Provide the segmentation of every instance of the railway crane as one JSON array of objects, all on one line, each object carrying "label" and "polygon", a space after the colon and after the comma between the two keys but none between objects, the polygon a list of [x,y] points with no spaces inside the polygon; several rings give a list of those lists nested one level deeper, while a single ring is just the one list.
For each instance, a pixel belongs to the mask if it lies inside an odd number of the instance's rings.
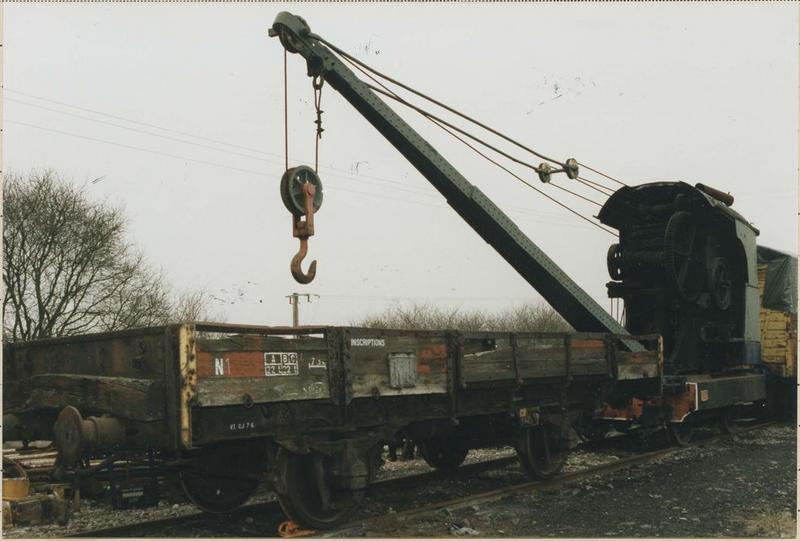
[{"label": "railway crane", "polygon": [[[626,423],[644,421],[651,425],[667,421],[668,432],[675,443],[686,442],[695,420],[708,412],[731,416],[737,406],[766,400],[766,379],[757,366],[761,363],[756,245],[757,229],[731,207],[734,197],[704,184],[693,186],[683,182],[660,182],[620,188],[609,197],[597,217],[602,223],[619,231],[619,241],[609,248],[607,265],[612,281],[607,284],[609,297],[624,299],[626,324],[623,328],[524,233],[494,203],[460,173],[396,113],[327,46],[344,53],[313,32],[302,18],[282,11],[269,31],[290,52],[305,58],[308,76],[329,83],[445,197],[449,205],[491,246],[577,331],[610,333],[619,336],[623,346],[634,353],[644,349],[630,334],[663,336],[665,374],[662,393],[648,400],[630,399],[607,407],[601,418]],[[579,176],[576,160],[566,160],[562,170],[550,171],[545,164],[538,173],[544,182],[555,172],[564,172],[570,179]],[[293,195],[286,189],[292,169],[286,172],[281,188],[285,203]],[[289,210],[309,207],[298,200]],[[309,175],[309,167],[297,169]],[[313,185],[321,186],[316,176]]]},{"label": "railway crane", "polygon": [[[609,296],[625,300],[626,326],[620,325],[474,185],[461,174],[336,56],[340,51],[313,32],[302,18],[282,11],[268,31],[287,51],[304,57],[316,91],[325,83],[337,91],[443,195],[450,206],[574,327],[575,333],[424,331],[346,327],[269,327],[201,322],[4,344],[4,440],[53,440],[58,453],[53,477],[63,480],[105,479],[118,494],[122,479],[176,475],[189,499],[205,510],[225,513],[247,501],[265,476],[290,519],[304,526],[323,530],[342,523],[357,509],[378,467],[383,446],[403,439],[417,443],[430,466],[447,471],[459,466],[471,448],[513,444],[526,474],[542,479],[557,474],[577,439],[575,427],[582,423],[602,427],[610,423],[666,430],[677,444],[685,443],[694,422],[710,416],[732,431],[738,407],[766,400],[766,377],[760,372],[759,309],[755,228],[732,208],[732,197],[706,186],[667,181],[620,188],[609,197],[597,218],[620,235],[608,251]],[[298,282],[313,280],[317,265],[301,270],[324,193],[315,166],[288,166],[281,180],[281,198],[292,215],[292,230],[301,245],[289,268]],[[559,173],[577,179],[580,165],[567,159],[556,170],[544,164],[536,169],[542,182]]]}]

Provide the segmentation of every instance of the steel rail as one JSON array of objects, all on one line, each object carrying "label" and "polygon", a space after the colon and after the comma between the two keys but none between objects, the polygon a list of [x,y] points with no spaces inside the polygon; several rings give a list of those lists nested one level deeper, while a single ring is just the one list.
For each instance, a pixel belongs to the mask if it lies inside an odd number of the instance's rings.
[{"label": "steel rail", "polygon": [[[206,511],[198,511],[180,515],[161,518],[148,521],[92,530],[86,530],[65,535],[69,538],[96,537],[117,537],[140,536],[144,532],[150,531],[160,528],[189,523],[197,522],[217,516],[231,517],[257,511],[262,515],[266,513],[276,513],[276,517],[285,520],[280,504],[276,499],[271,501],[246,504],[228,513],[222,514],[211,513]],[[465,465],[452,472],[444,472],[436,470],[398,477],[384,479],[370,484],[370,489],[377,489],[381,490],[403,487],[440,479],[467,478],[476,474],[510,465],[517,462],[516,456],[510,456]]]},{"label": "steel rail", "polygon": [[[385,514],[352,521],[335,529],[324,532],[321,537],[357,536],[355,530],[362,530],[367,526],[375,526],[385,523],[408,519],[428,513],[445,509],[453,510],[472,505],[490,503],[514,494],[551,489],[597,475],[602,475],[643,464],[652,462],[657,459],[676,454],[693,447],[730,436],[725,434],[720,434],[690,443],[684,446],[676,446],[643,453],[609,463],[559,475],[547,480],[528,481],[471,495],[435,502],[429,502],[411,509],[390,514]],[[743,428],[735,434],[737,435],[773,425],[775,420]]]},{"label": "steel rail", "polygon": [[[578,481],[584,478],[605,474],[651,462],[659,458],[678,453],[686,449],[730,436],[721,434],[700,439],[682,447],[670,447],[638,454],[606,464],[560,475],[546,481],[528,481],[470,495],[426,504],[409,510],[353,520],[335,529],[319,533],[321,537],[339,536],[370,525],[375,526],[387,521],[409,518],[429,512],[444,509],[456,509],[470,505],[495,501],[514,494],[549,489]],[[256,513],[261,517],[274,514],[276,522],[287,520],[276,498],[270,501],[246,504],[228,513],[221,514],[199,511],[147,521],[91,530],[86,530],[62,535],[67,538],[140,537],[159,528],[182,525],[191,526],[216,517],[226,517],[226,521],[245,514]],[[452,472],[435,470],[411,475],[380,480],[370,484],[370,490],[387,490],[418,485],[431,481],[443,479],[467,479],[477,474],[509,466],[517,462],[517,456],[510,456],[465,465]],[[742,428],[736,435],[775,425],[775,420]],[[579,448],[589,447],[596,448],[603,441],[580,444]],[[627,435],[603,440],[609,442],[627,437]]]}]

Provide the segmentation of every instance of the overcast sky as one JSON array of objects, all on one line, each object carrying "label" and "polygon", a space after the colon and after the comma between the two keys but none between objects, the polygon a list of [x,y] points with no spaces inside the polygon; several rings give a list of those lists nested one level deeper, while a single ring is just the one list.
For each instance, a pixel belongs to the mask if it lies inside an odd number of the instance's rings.
[{"label": "overcast sky", "polygon": [[[798,14],[797,3],[749,3],[480,4],[106,4],[4,4],[4,170],[21,173],[45,167],[86,186],[91,196],[123,206],[130,220],[129,237],[176,288],[203,289],[215,298],[213,307],[232,323],[289,324],[291,312],[284,296],[296,290],[322,296],[301,309],[301,323],[345,324],[398,300],[426,300],[442,306],[497,309],[538,299],[536,292],[446,205],[424,178],[329,86],[323,90],[324,129],[320,161],[326,201],[315,218],[317,234],[310,239],[310,257],[319,259],[317,279],[307,287],[294,283],[287,266],[298,246],[277,189],[283,169],[283,48],[266,34],[279,10],[303,15],[314,31],[381,71],[404,81],[560,160],[571,157],[633,185],[658,179],[705,183],[735,194],[735,208],[761,230],[760,243],[796,253],[798,145]],[[580,220],[474,154],[434,126],[397,107],[464,175],[492,198],[542,248],[605,308],[606,252],[614,237]],[[289,55],[290,164],[314,164],[313,90],[300,56]],[[585,215],[596,213],[597,207],[540,183],[528,169],[513,170]],[[582,186],[569,186],[598,201],[603,197]],[[585,177],[612,184],[586,170]]]}]

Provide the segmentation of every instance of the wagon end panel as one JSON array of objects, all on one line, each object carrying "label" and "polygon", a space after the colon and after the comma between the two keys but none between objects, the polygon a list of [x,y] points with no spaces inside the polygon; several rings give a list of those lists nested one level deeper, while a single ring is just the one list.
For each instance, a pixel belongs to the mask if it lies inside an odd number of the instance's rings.
[{"label": "wagon end panel", "polygon": [[15,431],[3,437],[54,440],[54,424],[62,411],[69,406],[85,417],[112,417],[125,428],[125,436],[132,446],[160,445],[167,434],[164,425],[166,416],[164,368],[168,364],[164,346],[165,327],[150,328],[47,339],[9,344],[4,347],[4,361],[5,388],[3,394],[4,414],[14,415]]}]

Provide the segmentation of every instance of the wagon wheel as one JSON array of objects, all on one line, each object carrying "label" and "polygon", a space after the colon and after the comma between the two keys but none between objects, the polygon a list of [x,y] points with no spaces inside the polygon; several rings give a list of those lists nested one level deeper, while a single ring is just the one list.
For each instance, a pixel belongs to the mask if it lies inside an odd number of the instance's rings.
[{"label": "wagon wheel", "polygon": [[720,413],[719,418],[719,425],[722,433],[728,435],[733,435],[739,433],[746,428],[760,421],[759,415],[759,411],[756,406],[747,407],[740,405],[735,405],[724,408]]},{"label": "wagon wheel", "polygon": [[334,527],[347,520],[358,508],[364,497],[365,489],[351,490],[339,488],[335,485],[331,471],[335,465],[332,458],[314,452],[307,454],[292,453],[282,448],[278,454],[276,472],[280,479],[274,486],[282,509],[291,520],[304,527],[322,530]]},{"label": "wagon wheel", "polygon": [[468,447],[458,440],[450,441],[444,438],[431,438],[420,443],[420,448],[422,456],[426,463],[433,468],[445,471],[451,471],[457,469],[464,461],[469,451]]},{"label": "wagon wheel", "polygon": [[698,239],[697,228],[690,214],[683,210],[672,215],[666,227],[664,242],[665,260],[665,268],[668,280],[684,299],[692,301],[698,297],[704,284],[704,263],[701,244]]},{"label": "wagon wheel", "polygon": [[668,441],[672,446],[683,447],[687,445],[691,442],[694,432],[694,423],[690,420],[687,419],[682,422],[667,422],[665,428]]},{"label": "wagon wheel", "polygon": [[521,430],[516,447],[518,457],[525,473],[530,477],[536,479],[546,479],[556,474],[563,468],[568,454],[566,450],[560,449],[558,438],[559,430],[551,425],[543,424]]},{"label": "wagon wheel", "polygon": [[197,455],[191,458],[189,466],[178,473],[180,483],[187,497],[196,505],[206,511],[217,513],[229,512],[244,504],[256,489],[266,465],[266,449],[259,444],[247,441],[235,441],[203,447]]}]

